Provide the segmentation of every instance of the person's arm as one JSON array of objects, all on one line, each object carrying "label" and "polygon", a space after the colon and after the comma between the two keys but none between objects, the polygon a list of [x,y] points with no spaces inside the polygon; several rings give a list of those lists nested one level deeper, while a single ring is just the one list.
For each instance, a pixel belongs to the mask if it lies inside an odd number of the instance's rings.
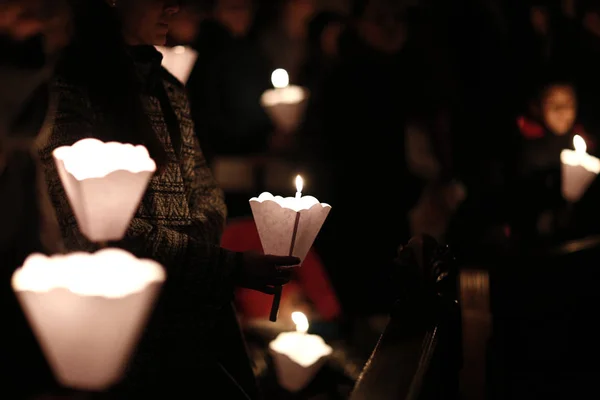
[{"label": "person's arm", "polygon": [[[221,233],[222,216],[209,212],[208,199],[203,193],[217,190],[216,186],[203,187],[209,180],[200,178],[191,191],[190,204],[195,204],[192,213],[197,222],[193,235],[160,226],[138,216],[134,216],[124,238],[119,245],[139,257],[151,258],[159,262],[167,269],[169,280],[178,281],[182,291],[188,289],[206,296],[219,296],[219,306],[231,300],[234,284],[238,278],[241,283],[255,286],[285,283],[290,277],[275,273],[278,267],[298,264],[297,259],[288,257],[268,256],[261,257],[229,251],[211,243],[219,243],[213,239]],[[89,251],[97,250],[97,245],[86,239],[81,233],[56,169],[51,152],[58,147],[72,144],[84,138],[94,136],[95,117],[92,107],[86,94],[83,90],[56,79],[52,87],[56,102],[56,109],[50,119],[49,130],[40,151],[40,158],[44,167],[49,194],[55,208],[67,249]],[[201,176],[207,172],[201,166],[204,158],[198,157],[195,169],[203,169],[193,173]]]},{"label": "person's arm", "polygon": [[[206,290],[206,294],[217,287],[223,288],[222,284],[233,287],[235,273],[241,262],[239,253],[228,251],[212,244],[211,231],[221,232],[216,225],[221,223],[222,219],[214,215],[203,213],[199,205],[200,210],[195,210],[200,228],[196,232],[204,232],[196,237],[164,227],[153,224],[148,220],[134,216],[124,239],[118,244],[137,256],[155,259],[165,267],[169,274],[169,279],[192,285],[197,290]],[[56,79],[52,86],[57,102],[56,109],[50,120],[48,136],[40,151],[40,157],[44,167],[49,194],[54,205],[65,242],[68,250],[93,251],[97,249],[97,244],[92,243],[81,233],[58,174],[51,152],[58,147],[72,144],[84,138],[94,136],[95,117],[87,96],[83,90]],[[206,200],[198,191],[203,188],[196,187],[197,191],[193,194],[196,204]]]}]

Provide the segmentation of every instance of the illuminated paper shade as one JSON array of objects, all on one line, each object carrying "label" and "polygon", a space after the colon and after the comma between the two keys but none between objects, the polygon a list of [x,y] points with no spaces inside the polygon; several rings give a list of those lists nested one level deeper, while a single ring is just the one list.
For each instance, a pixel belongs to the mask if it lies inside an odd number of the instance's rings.
[{"label": "illuminated paper shade", "polygon": [[266,90],[261,97],[261,104],[264,109],[270,118],[276,129],[285,133],[292,133],[297,130],[303,120],[306,110],[309,93],[307,89],[297,86],[292,85],[282,88]]},{"label": "illuminated paper shade", "polygon": [[75,253],[50,257],[38,254],[31,255],[13,275],[12,286],[32,328],[58,381],[68,387],[89,390],[103,390],[118,382],[136,345],[165,277],[164,269],[153,260],[139,259],[121,249],[105,249],[94,253]]},{"label": "illuminated paper shade", "polygon": [[575,135],[573,139],[575,150],[564,149],[560,154],[562,174],[561,188],[564,199],[572,203],[579,201],[600,172],[600,160],[597,158],[586,153],[587,147],[584,139],[580,135]]},{"label": "illuminated paper shade", "polygon": [[304,196],[300,198],[274,196],[270,193],[264,192],[257,198],[249,199],[253,215],[265,254],[282,255],[293,255],[303,260],[313,243],[331,209],[330,205],[320,202],[312,196]]},{"label": "illuminated paper shade", "polygon": [[198,52],[187,46],[178,46],[172,47],[156,46],[156,49],[163,55],[162,66],[166,69],[182,83],[186,84],[189,78],[198,57]]},{"label": "illuminated paper shade", "polygon": [[53,154],[59,175],[81,231],[92,242],[101,242],[122,239],[147,187],[149,181],[156,169],[156,164],[150,157],[145,147],[113,142],[105,143],[95,139],[83,139],[71,146],[65,146],[55,149]]},{"label": "illuminated paper shade", "polygon": [[308,329],[308,322],[304,314],[297,312],[295,314],[301,314],[304,320],[305,325],[304,329],[300,329],[297,322],[297,331],[280,333],[277,338],[269,343],[269,347],[274,363],[277,380],[282,387],[291,392],[296,392],[301,390],[307,386],[322,367],[333,350],[320,336],[306,333]]}]

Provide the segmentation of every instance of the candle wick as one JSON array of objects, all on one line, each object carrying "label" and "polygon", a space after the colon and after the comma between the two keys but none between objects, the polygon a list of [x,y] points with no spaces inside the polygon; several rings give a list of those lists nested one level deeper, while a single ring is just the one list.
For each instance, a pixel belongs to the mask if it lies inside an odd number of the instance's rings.
[{"label": "candle wick", "polygon": [[301,192],[296,192],[296,197],[297,199],[301,198]]}]

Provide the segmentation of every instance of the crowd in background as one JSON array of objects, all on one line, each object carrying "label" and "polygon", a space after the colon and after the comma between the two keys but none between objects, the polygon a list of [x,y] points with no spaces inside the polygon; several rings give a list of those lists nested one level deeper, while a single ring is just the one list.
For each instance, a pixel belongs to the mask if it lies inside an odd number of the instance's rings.
[{"label": "crowd in background", "polygon": [[[501,246],[506,242],[533,243],[568,232],[572,234],[560,192],[559,152],[571,147],[574,133],[583,136],[593,154],[598,122],[595,111],[598,100],[599,9],[593,1],[462,1],[449,3],[438,1],[407,2],[378,0],[349,2],[345,7],[329,7],[312,0],[262,2],[243,0],[222,0],[209,2],[191,1],[183,5],[171,29],[170,44],[191,46],[200,54],[187,84],[194,120],[202,148],[219,180],[220,164],[233,158],[254,165],[263,157],[279,158],[307,178],[309,193],[335,206],[316,247],[347,311],[372,313],[386,308],[388,303],[381,281],[398,246],[413,234],[428,233],[462,248],[482,244]],[[260,95],[271,87],[270,74],[277,68],[287,69],[291,83],[306,87],[311,94],[302,126],[292,135],[277,130],[260,104]],[[247,199],[263,189],[277,191],[258,174],[252,187],[225,188],[230,218],[250,216]]]},{"label": "crowd in background", "polygon": [[[281,320],[287,320],[291,310],[304,310],[312,321],[325,322],[323,333],[334,337],[358,319],[387,313],[397,294],[392,277],[397,248],[415,234],[426,233],[453,245],[465,260],[481,249],[495,251],[595,233],[597,188],[594,183],[579,205],[567,204],[561,194],[560,151],[573,147],[574,134],[584,138],[589,153],[596,153],[600,123],[596,111],[600,103],[600,4],[590,0],[488,0],[430,1],[355,0],[334,9],[314,0],[216,0],[210,1],[72,0],[70,23],[66,13],[54,22],[45,42],[33,38],[15,59],[28,78],[22,93],[35,94],[22,114],[0,121],[14,137],[26,133],[28,141],[3,141],[3,183],[15,196],[1,198],[10,226],[3,233],[2,260],[11,260],[4,276],[7,309],[22,328],[13,334],[43,361],[8,285],[12,273],[27,254],[42,248],[49,252],[93,249],[79,231],[51,157],[54,148],[88,137],[146,145],[158,167],[121,246],[137,255],[154,258],[166,267],[170,280],[131,367],[124,390],[149,393],[158,390],[192,390],[199,375],[217,387],[232,388],[231,379],[250,391],[239,355],[245,353],[230,300],[235,298],[242,321],[266,319],[271,299],[264,285],[292,281],[284,290]],[[296,173],[305,177],[305,192],[334,207],[303,266],[281,274],[281,267],[297,263],[297,258],[260,256],[261,247],[247,200],[265,190],[291,196]],[[284,67],[292,84],[305,87],[310,95],[301,125],[290,133],[273,123],[259,99],[272,86],[271,72]],[[160,68],[162,57],[152,46],[188,46],[198,55],[188,80],[182,83]],[[226,186],[233,165],[249,173],[252,182]],[[19,377],[34,364],[15,350],[13,376]],[[19,55],[37,52],[58,57],[22,63]],[[20,110],[27,97],[8,96],[5,109]],[[0,77],[5,84],[23,85],[11,69]],[[60,241],[38,233],[54,226]],[[36,136],[37,155],[32,158],[28,147]],[[49,79],[49,92],[32,90]],[[368,353],[373,343],[356,341]],[[73,38],[67,47],[69,33],[56,33],[66,26]],[[45,182],[39,193],[31,182]],[[37,219],[38,210],[54,210]],[[50,117],[38,132],[47,110]],[[13,42],[0,44],[12,51]]]}]

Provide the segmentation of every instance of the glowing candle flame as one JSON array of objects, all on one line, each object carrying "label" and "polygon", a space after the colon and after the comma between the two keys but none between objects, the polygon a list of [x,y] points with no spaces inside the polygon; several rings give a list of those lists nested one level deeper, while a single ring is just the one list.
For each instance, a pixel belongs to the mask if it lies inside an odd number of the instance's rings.
[{"label": "glowing candle flame", "polygon": [[298,193],[301,193],[303,188],[303,180],[301,176],[299,175],[298,174],[295,180],[295,182],[296,188]]},{"label": "glowing candle flame", "polygon": [[585,140],[579,135],[575,135],[573,139],[573,143],[576,153],[581,154],[585,154],[587,149],[587,146]]},{"label": "glowing candle flame", "polygon": [[309,325],[308,320],[305,314],[301,312],[297,311],[292,313],[291,318],[292,316],[292,320],[296,326],[296,331],[298,332],[305,333],[308,331]]},{"label": "glowing candle flame", "polygon": [[274,70],[271,76],[271,80],[274,87],[277,88],[284,88],[288,86],[289,84],[289,76],[286,70],[280,68],[275,70]]},{"label": "glowing candle flame", "polygon": [[174,53],[177,54],[184,54],[186,50],[184,46],[175,46],[173,49]]}]

